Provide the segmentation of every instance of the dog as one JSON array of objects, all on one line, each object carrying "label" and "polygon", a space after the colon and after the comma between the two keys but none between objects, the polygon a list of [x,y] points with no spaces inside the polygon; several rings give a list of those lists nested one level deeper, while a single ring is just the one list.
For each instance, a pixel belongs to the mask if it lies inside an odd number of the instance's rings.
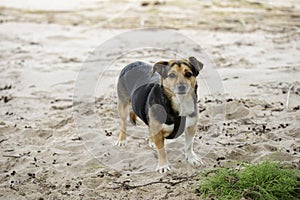
[{"label": "dog", "polygon": [[[161,173],[167,172],[171,169],[169,164],[164,146],[164,140],[177,138],[185,131],[185,152],[187,162],[194,165],[203,164],[202,160],[197,157],[193,150],[193,143],[197,127],[198,116],[197,101],[197,83],[196,78],[204,65],[194,57],[189,57],[188,59],[164,61],[159,61],[152,66],[146,63],[139,61],[130,64],[124,67],[119,76],[117,85],[118,103],[118,109],[120,120],[120,133],[115,145],[123,147],[126,143],[127,121],[127,116],[130,115],[130,121],[135,125],[138,116],[148,127],[150,135],[149,140],[150,145],[155,145],[158,155],[158,162],[156,170]],[[132,108],[132,112],[128,112],[130,104]]]}]

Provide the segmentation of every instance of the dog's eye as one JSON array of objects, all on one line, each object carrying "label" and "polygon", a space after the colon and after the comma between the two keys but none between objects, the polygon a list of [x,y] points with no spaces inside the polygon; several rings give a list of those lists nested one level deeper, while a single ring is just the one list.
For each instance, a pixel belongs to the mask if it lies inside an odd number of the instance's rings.
[{"label": "dog's eye", "polygon": [[192,73],[190,72],[186,72],[185,75],[185,77],[190,78],[192,75]]},{"label": "dog's eye", "polygon": [[171,78],[176,78],[176,74],[174,73],[170,73],[169,76]]}]

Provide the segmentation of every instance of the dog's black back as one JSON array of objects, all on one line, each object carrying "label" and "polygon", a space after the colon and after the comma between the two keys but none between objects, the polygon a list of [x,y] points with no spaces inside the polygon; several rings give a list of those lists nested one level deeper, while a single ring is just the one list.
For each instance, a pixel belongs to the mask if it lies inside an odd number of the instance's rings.
[{"label": "dog's black back", "polygon": [[124,102],[129,101],[132,95],[137,89],[150,83],[158,83],[159,79],[159,74],[156,73],[155,75],[151,77],[152,66],[148,64],[143,62],[138,61],[128,65],[121,71],[118,82],[117,89],[118,95],[120,99]]}]

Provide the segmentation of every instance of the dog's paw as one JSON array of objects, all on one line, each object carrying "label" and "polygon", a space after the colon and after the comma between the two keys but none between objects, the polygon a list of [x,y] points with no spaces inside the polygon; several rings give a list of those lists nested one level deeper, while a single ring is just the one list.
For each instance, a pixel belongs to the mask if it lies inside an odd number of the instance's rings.
[{"label": "dog's paw", "polygon": [[115,142],[115,146],[121,146],[119,147],[124,146],[125,146],[127,142],[125,141],[127,140],[118,140]]},{"label": "dog's paw", "polygon": [[205,163],[201,158],[197,158],[199,157],[193,152],[189,154],[187,154],[186,159],[186,160],[189,164],[198,166],[199,165],[204,165]]},{"label": "dog's paw", "polygon": [[157,166],[156,171],[160,173],[165,173],[171,170],[171,168],[169,164],[168,164],[161,166]]}]

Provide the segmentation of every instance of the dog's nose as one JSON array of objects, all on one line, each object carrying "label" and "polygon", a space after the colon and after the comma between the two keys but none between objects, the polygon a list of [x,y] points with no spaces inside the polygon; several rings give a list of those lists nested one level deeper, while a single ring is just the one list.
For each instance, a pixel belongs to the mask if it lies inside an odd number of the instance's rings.
[{"label": "dog's nose", "polygon": [[179,84],[178,89],[180,92],[184,92],[186,90],[186,86],[184,85],[180,85]]}]

